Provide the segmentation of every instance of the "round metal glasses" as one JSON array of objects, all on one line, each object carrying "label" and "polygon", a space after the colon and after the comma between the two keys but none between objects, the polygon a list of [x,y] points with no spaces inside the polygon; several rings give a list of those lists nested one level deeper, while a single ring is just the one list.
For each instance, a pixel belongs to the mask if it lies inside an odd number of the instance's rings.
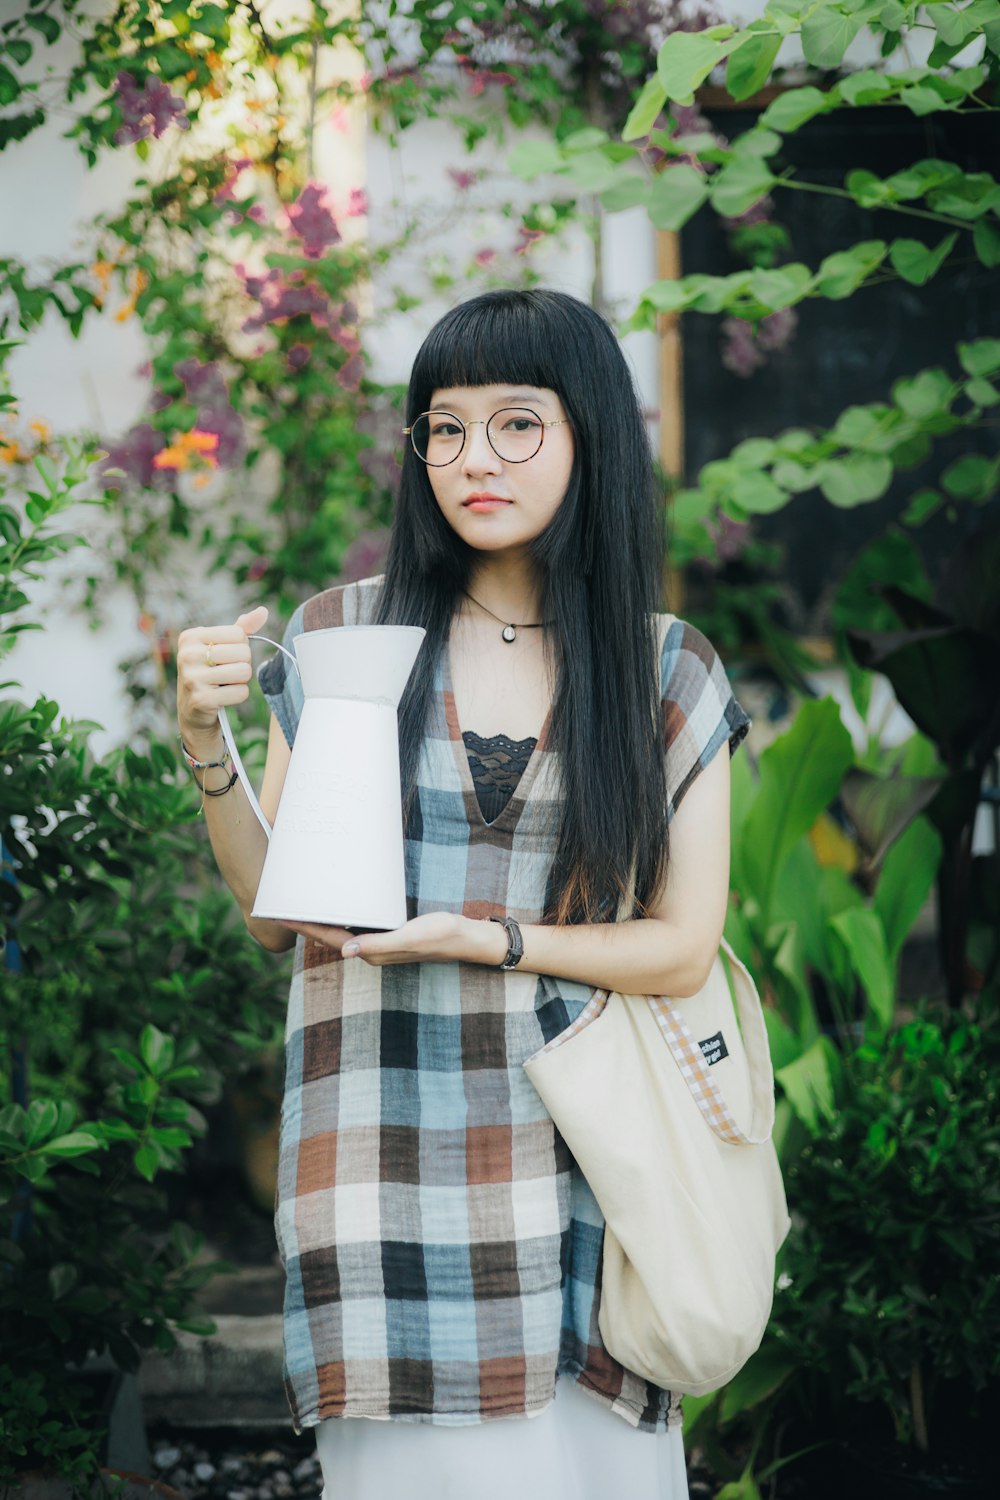
[{"label": "round metal glasses", "polygon": [[422,413],[411,426],[403,429],[403,434],[408,435],[417,456],[430,467],[444,467],[455,461],[464,450],[469,428],[474,425],[485,425],[488,440],[493,450],[502,461],[510,463],[523,463],[534,457],[542,446],[546,429],[568,424],[568,419],[545,421],[530,408],[506,407],[497,411],[487,420],[465,422],[453,413],[441,409]]}]

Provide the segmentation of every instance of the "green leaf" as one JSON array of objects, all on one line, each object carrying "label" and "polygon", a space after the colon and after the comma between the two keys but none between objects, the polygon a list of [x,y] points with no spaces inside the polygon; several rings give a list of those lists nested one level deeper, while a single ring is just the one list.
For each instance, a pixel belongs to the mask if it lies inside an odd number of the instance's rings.
[{"label": "green leaf", "polygon": [[810,119],[828,110],[835,101],[830,96],[811,86],[805,86],[780,95],[769,104],[761,116],[758,124],[785,134],[794,132]]},{"label": "green leaf", "polygon": [[147,1142],[137,1149],[133,1157],[135,1168],[144,1179],[151,1182],[154,1178],[160,1163],[160,1154],[155,1145]]},{"label": "green leaf", "polygon": [[24,23],[42,35],[50,45],[54,44],[59,40],[60,28],[57,22],[51,15],[41,13],[39,14],[27,14],[23,17]]},{"label": "green leaf", "polygon": [[642,205],[648,205],[650,193],[650,184],[646,178],[632,175],[623,175],[615,184],[601,193],[600,198],[603,208],[609,212],[616,212]]},{"label": "green leaf", "polygon": [[1000,393],[994,385],[980,377],[973,377],[966,383],[965,390],[967,397],[976,405],[982,407],[990,407],[1000,402]]},{"label": "green leaf", "polygon": [[46,1143],[42,1149],[45,1155],[66,1158],[74,1157],[101,1147],[103,1143],[96,1135],[88,1131],[75,1131],[52,1139]]},{"label": "green leaf", "polygon": [[58,1117],[58,1106],[53,1100],[34,1100],[28,1108],[26,1125],[25,1144],[28,1148],[32,1148],[49,1136],[55,1128]]},{"label": "green leaf", "polygon": [[886,456],[856,452],[839,459],[824,460],[817,466],[816,479],[823,494],[833,504],[842,508],[848,508],[880,498],[884,494],[892,480],[893,465]]},{"label": "green leaf", "polygon": [[934,883],[941,858],[942,847],[941,838],[925,817],[916,818],[889,849],[883,861],[872,903],[882,923],[890,961],[894,964]]},{"label": "green leaf", "polygon": [[692,104],[695,90],[703,83],[715,67],[747,40],[747,34],[733,33],[733,27],[714,27],[698,33],[675,31],[667,37],[660,49],[657,60],[657,75],[667,98],[682,104]]},{"label": "green leaf", "polygon": [[941,482],[945,490],[956,499],[981,502],[990,498],[997,489],[1000,466],[996,460],[991,460],[980,454],[966,454],[947,467],[941,477]]},{"label": "green leaf", "polygon": [[817,271],[815,280],[817,289],[822,295],[832,300],[842,300],[853,294],[884,260],[888,247],[885,241],[876,240],[858,243],[847,250],[834,253],[824,258]]},{"label": "green leaf", "polygon": [[976,253],[982,264],[988,268],[994,268],[1000,264],[1000,227],[986,219],[980,219],[975,223],[973,231],[973,242]]},{"label": "green leaf", "polygon": [[32,56],[33,50],[31,42],[22,38],[10,38],[6,44],[6,51],[19,66],[23,66],[29,62]]},{"label": "green leaf", "polygon": [[931,489],[922,489],[912,496],[901,517],[904,524],[911,526],[918,526],[922,524],[939,509],[943,501],[939,493]]},{"label": "green leaf", "polygon": [[561,139],[560,144],[565,152],[574,153],[584,151],[590,151],[607,143],[608,139],[607,132],[597,127],[587,126],[572,132]]},{"label": "green leaf", "polygon": [[723,1389],[721,1414],[724,1421],[731,1421],[737,1416],[752,1410],[779,1388],[799,1366],[794,1358],[774,1345],[764,1345],[753,1356],[749,1362]]},{"label": "green leaf", "polygon": [[819,1036],[800,1057],[775,1073],[775,1079],[779,1083],[795,1114],[812,1136],[823,1134],[823,1120],[832,1120],[835,1116],[836,1079],[839,1074],[839,1061],[832,1044],[826,1036]]},{"label": "green leaf", "polygon": [[602,151],[591,150],[572,155],[562,169],[562,175],[580,189],[586,192],[598,194],[614,185],[619,178],[621,168]]},{"label": "green leaf", "polygon": [[6,106],[15,100],[21,92],[21,86],[16,76],[4,65],[0,62],[0,106]]},{"label": "green leaf", "polygon": [[802,300],[810,291],[813,279],[811,269],[802,263],[790,263],[773,270],[755,269],[751,274],[749,288],[753,296],[771,312],[779,310]]},{"label": "green leaf", "polygon": [[758,901],[765,931],[771,921],[771,903],[775,880],[791,848],[803,837],[837,794],[844,773],[853,761],[853,746],[834,699],[807,700],[800,706],[792,726],[761,753],[759,787],[743,831],[744,857],[749,892]]},{"label": "green leaf", "polygon": [[845,14],[828,3],[820,6],[803,21],[801,28],[801,43],[806,60],[815,67],[822,69],[832,69],[838,67],[848,47],[858,34],[864,22],[856,16]]},{"label": "green leaf", "polygon": [[730,490],[730,497],[744,512],[755,514],[772,513],[788,503],[788,495],[764,472],[759,471],[739,475],[734,481]]},{"label": "green leaf", "polygon": [[893,93],[898,85],[889,77],[872,69],[862,70],[843,79],[837,84],[837,92],[844,101],[853,106],[875,103]]},{"label": "green leaf", "polygon": [[666,92],[658,76],[654,75],[648,79],[635,102],[627,118],[622,136],[625,141],[631,141],[648,135],[666,102]]},{"label": "green leaf", "polygon": [[898,97],[899,102],[919,117],[947,109],[951,107],[937,90],[929,85],[918,84],[907,87],[901,90]]},{"label": "green leaf", "polygon": [[895,1003],[895,976],[886,941],[886,935],[878,912],[865,907],[854,907],[839,913],[831,919],[830,926],[839,936],[846,947],[852,969],[859,981],[868,1004],[876,1018],[883,1027],[888,1027],[891,1022]]},{"label": "green leaf", "polygon": [[876,207],[883,203],[896,201],[898,195],[893,188],[866,169],[858,169],[848,173],[845,179],[845,188],[859,206],[867,208]]},{"label": "green leaf", "polygon": [[903,239],[894,241],[890,247],[889,255],[892,265],[905,280],[914,285],[923,285],[936,273],[956,243],[958,235],[956,230],[945,237],[936,248],[932,249],[915,240]]},{"label": "green leaf", "polygon": [[955,394],[955,384],[943,369],[936,368],[923,371],[914,377],[897,380],[892,388],[892,396],[899,407],[910,417],[920,420],[948,411]]},{"label": "green leaf", "polygon": [[643,301],[656,311],[668,314],[675,313],[687,307],[691,299],[691,294],[684,280],[665,279],[652,284],[643,294]]},{"label": "green leaf", "polygon": [[542,174],[556,171],[565,165],[565,157],[559,144],[551,138],[524,139],[516,145],[508,158],[509,169],[516,175],[528,179]]},{"label": "green leaf", "polygon": [[928,202],[936,212],[971,222],[994,210],[1000,209],[1000,185],[988,173],[963,173],[928,195]]},{"label": "green leaf", "polygon": [[760,90],[767,81],[782,40],[780,35],[759,34],[750,34],[742,46],[729,57],[726,74],[726,88],[731,97],[737,101],[745,100]]},{"label": "green leaf", "polygon": [[152,1024],[147,1024],[143,1029],[140,1038],[140,1055],[150,1073],[157,1078],[172,1067],[175,1055],[175,1040],[170,1034],[162,1032]]},{"label": "green leaf", "polygon": [[74,1265],[67,1263],[61,1263],[50,1267],[48,1275],[49,1290],[53,1301],[58,1301],[76,1286],[78,1279],[78,1270]]},{"label": "green leaf", "polygon": [[962,368],[971,376],[989,376],[1000,370],[1000,339],[982,338],[969,343],[961,343],[956,347]]},{"label": "green leaf", "polygon": [[654,226],[662,230],[679,230],[697,211],[709,196],[711,183],[706,174],[686,163],[679,163],[659,171],[649,191],[648,213]]},{"label": "green leaf", "polygon": [[781,149],[782,143],[780,135],[775,132],[758,126],[744,132],[733,142],[732,149],[737,155],[764,157],[772,156]]},{"label": "green leaf", "polygon": [[724,217],[734,218],[739,217],[766,195],[777,180],[763,161],[755,157],[736,157],[710,181],[710,195],[713,208]]},{"label": "green leaf", "polygon": [[928,13],[939,36],[949,45],[959,45],[990,23],[1000,19],[1000,4],[995,0],[973,0],[972,4],[959,10],[942,4],[933,4],[928,7]]}]

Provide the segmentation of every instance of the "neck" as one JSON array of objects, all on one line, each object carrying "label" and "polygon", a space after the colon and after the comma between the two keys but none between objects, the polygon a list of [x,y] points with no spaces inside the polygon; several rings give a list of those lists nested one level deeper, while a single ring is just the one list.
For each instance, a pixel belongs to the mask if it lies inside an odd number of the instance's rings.
[{"label": "neck", "polygon": [[533,623],[541,620],[543,593],[540,576],[521,558],[489,556],[478,560],[467,587],[469,593],[482,605],[504,619],[517,623]]}]

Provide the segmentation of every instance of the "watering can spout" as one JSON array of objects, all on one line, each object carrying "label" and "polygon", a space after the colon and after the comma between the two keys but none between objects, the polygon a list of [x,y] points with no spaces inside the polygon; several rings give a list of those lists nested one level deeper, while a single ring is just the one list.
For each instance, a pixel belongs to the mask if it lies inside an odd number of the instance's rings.
[{"label": "watering can spout", "polygon": [[252,808],[269,841],[252,915],[273,920],[310,921],[350,927],[395,928],[406,920],[402,819],[400,796],[397,709],[424,638],[424,629],[406,626],[344,626],[302,633],[295,638],[295,656],[279,644],[301,677],[304,703],[273,829],[261,809],[242,764],[225,710],[219,714],[223,736]]}]

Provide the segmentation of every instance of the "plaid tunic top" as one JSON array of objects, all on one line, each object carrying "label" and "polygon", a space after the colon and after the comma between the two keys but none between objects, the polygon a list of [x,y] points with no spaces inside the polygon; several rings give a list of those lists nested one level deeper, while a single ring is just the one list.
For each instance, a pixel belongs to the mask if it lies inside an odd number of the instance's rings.
[{"label": "plaid tunic top", "polygon": [[[603,1222],[598,1206],[521,1065],[572,1022],[590,999],[590,987],[560,979],[455,962],[378,966],[340,961],[324,944],[298,939],[288,1010],[276,1228],[287,1279],[284,1320],[285,1384],[297,1431],[334,1416],[365,1416],[457,1425],[537,1413],[552,1400],[557,1373],[572,1379],[634,1426],[655,1431],[680,1420],[679,1400],[624,1370],[604,1349],[598,1329]],[[408,913],[447,911],[477,918],[506,913],[529,925],[541,919],[558,824],[559,774],[546,726],[509,802],[491,825],[482,818],[457,717],[445,650],[419,765],[416,809],[405,848]],[[686,790],[723,744],[733,752],[750,727],[716,654],[701,632],[672,616],[662,616],[662,715],[671,816]],[[372,620],[380,580],[369,580],[315,595],[294,613],[284,637],[287,648],[301,631]],[[291,744],[302,707],[301,686],[279,653],[260,670],[261,688]]]}]

